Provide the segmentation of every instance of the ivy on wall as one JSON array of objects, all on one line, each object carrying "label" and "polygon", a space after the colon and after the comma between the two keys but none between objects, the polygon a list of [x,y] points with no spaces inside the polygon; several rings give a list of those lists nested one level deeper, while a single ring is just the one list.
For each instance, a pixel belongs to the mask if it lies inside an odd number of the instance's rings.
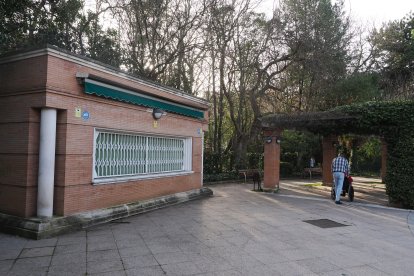
[{"label": "ivy on wall", "polygon": [[343,106],[336,108],[336,110],[352,116],[354,119],[346,125],[339,126],[342,133],[371,134],[375,134],[381,136],[387,144],[387,172],[385,180],[387,193],[391,202],[400,204],[404,207],[410,208],[414,208],[414,102],[371,102],[355,105]]}]

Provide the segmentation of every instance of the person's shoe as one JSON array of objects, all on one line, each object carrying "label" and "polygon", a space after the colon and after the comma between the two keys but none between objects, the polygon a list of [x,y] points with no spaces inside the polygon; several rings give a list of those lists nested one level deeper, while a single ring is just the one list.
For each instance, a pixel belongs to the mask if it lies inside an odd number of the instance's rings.
[{"label": "person's shoe", "polygon": [[335,204],[342,204],[342,202],[340,201],[335,201]]}]

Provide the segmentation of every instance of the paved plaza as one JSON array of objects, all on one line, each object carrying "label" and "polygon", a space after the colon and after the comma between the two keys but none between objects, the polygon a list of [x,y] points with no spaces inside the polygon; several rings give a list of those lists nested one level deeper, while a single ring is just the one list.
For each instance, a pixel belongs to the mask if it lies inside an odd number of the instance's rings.
[{"label": "paved plaza", "polygon": [[396,209],[358,201],[351,203],[344,201],[344,205],[336,205],[326,196],[299,190],[295,192],[283,188],[278,194],[268,194],[251,191],[252,184],[223,184],[209,186],[215,192],[213,197],[177,205],[54,238],[35,241],[0,233],[0,275],[285,275],[414,275],[414,215],[413,211]]}]

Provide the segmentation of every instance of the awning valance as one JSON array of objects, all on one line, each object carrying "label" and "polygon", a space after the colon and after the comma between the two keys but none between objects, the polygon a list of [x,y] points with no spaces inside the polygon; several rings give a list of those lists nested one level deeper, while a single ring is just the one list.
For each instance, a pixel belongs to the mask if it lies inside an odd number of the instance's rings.
[{"label": "awning valance", "polygon": [[153,97],[141,94],[111,85],[85,78],[84,81],[84,92],[87,94],[91,94],[110,99],[119,101],[147,107],[152,108],[159,108],[165,111],[199,119],[203,119],[204,115],[203,111],[199,110],[186,106],[170,102]]}]

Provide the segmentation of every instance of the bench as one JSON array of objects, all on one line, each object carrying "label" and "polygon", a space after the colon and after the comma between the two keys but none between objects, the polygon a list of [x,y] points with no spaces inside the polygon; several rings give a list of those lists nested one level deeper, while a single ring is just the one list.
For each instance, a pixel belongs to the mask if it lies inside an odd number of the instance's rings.
[{"label": "bench", "polygon": [[309,178],[312,179],[312,175],[322,175],[322,168],[320,167],[316,167],[312,168],[304,168],[303,175],[304,178],[307,174],[309,174]]},{"label": "bench", "polygon": [[255,173],[259,173],[259,170],[257,169],[240,169],[242,170],[238,170],[239,176],[239,177],[243,177],[244,179],[245,184],[247,182],[247,178],[252,178]]}]

